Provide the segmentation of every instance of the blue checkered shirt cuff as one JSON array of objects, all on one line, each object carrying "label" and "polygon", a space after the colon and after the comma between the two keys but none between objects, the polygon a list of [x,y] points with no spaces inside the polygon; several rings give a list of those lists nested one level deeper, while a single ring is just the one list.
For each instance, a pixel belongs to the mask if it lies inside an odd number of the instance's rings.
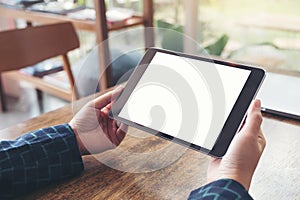
[{"label": "blue checkered shirt cuff", "polygon": [[76,138],[74,132],[68,124],[63,124],[34,131],[26,134],[13,141],[0,141],[0,199],[16,196],[43,186],[53,182],[65,179],[76,175],[83,171],[83,165],[81,156],[77,144]]},{"label": "blue checkered shirt cuff", "polygon": [[231,179],[222,179],[215,181],[204,186],[191,192],[190,197],[189,195],[189,200],[241,200],[253,200],[252,198],[242,185],[236,181],[235,181]]}]

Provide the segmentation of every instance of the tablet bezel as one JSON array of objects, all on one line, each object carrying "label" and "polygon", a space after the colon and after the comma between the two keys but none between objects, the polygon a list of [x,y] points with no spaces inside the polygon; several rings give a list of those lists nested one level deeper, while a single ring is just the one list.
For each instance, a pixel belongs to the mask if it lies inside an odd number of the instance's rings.
[{"label": "tablet bezel", "polygon": [[[222,157],[226,152],[234,136],[239,129],[246,115],[247,110],[251,102],[254,98],[264,79],[265,75],[265,70],[242,64],[204,57],[192,55],[161,49],[153,48],[149,48],[140,62],[130,77],[125,87],[122,92],[116,100],[113,105],[109,115],[111,117],[130,126],[137,128],[155,135],[191,148],[197,150],[215,157]],[[250,70],[250,74],[231,111],[225,122],[223,127],[212,149],[210,150],[192,143],[180,139],[167,134],[168,133],[163,133],[137,123],[128,120],[119,116],[119,114],[144,73],[149,65],[156,52],[160,52],[177,56],[199,60],[212,63],[220,64],[225,66],[243,69]]]}]

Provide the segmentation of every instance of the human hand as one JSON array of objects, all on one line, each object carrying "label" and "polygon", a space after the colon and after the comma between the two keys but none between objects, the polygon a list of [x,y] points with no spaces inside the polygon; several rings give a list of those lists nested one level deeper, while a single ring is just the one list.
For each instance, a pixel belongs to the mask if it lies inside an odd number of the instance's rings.
[{"label": "human hand", "polygon": [[246,122],[238,134],[236,134],[231,143],[226,153],[222,159],[212,158],[209,164],[207,172],[208,183],[222,178],[227,178],[232,179],[240,183],[244,186],[246,190],[249,190],[251,180],[257,165],[265,147],[266,141],[264,137],[260,128],[262,122],[261,105],[260,100],[256,100],[252,102],[252,103],[248,111]]},{"label": "human hand", "polygon": [[69,123],[75,134],[81,155],[93,154],[100,153],[106,150],[112,149],[119,145],[124,138],[126,134],[127,130],[127,126],[112,119],[108,115],[115,97],[119,95],[123,88],[118,88],[116,92],[112,91],[105,94],[99,97],[85,105],[73,118]]}]

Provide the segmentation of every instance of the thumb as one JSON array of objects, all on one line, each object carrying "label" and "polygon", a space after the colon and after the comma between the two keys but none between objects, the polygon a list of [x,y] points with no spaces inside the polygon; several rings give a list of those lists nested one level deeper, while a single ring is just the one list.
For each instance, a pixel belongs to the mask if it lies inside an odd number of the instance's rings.
[{"label": "thumb", "polygon": [[113,92],[111,91],[109,92],[108,92],[98,97],[91,102],[96,109],[100,109],[100,110],[104,107],[111,102]]},{"label": "thumb", "polygon": [[124,87],[120,86],[118,87],[114,90],[108,92],[96,98],[92,103],[93,104],[95,108],[100,110],[111,102],[122,92],[123,88]]},{"label": "thumb", "polygon": [[249,130],[245,133],[251,133],[251,134],[255,133],[259,133],[260,128],[262,121],[261,107],[261,103],[260,100],[254,100],[251,104],[248,110],[247,119],[246,118],[245,128]]}]

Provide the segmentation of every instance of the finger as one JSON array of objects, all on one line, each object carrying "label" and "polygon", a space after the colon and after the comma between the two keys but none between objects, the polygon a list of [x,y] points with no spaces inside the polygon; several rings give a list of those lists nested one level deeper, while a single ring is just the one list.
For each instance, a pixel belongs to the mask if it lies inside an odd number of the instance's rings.
[{"label": "finger", "polygon": [[108,117],[108,114],[109,110],[105,107],[100,111],[102,120],[100,124],[101,127],[103,127],[103,131],[104,133],[111,142],[112,143],[115,145],[119,144],[118,143],[118,139],[116,135],[117,128],[118,128],[114,121]]},{"label": "finger", "polygon": [[112,143],[117,146],[119,143],[116,135],[117,129],[117,127],[115,121],[110,119],[108,125],[109,123],[108,132],[108,133]]},{"label": "finger", "polygon": [[209,158],[209,162],[212,163],[218,163],[222,160],[220,158],[210,157]]},{"label": "finger", "polygon": [[126,135],[128,128],[128,126],[122,123],[121,122],[121,127],[120,125],[116,132],[116,135],[118,139],[118,145],[122,142]]},{"label": "finger", "polygon": [[126,124],[118,122],[117,120],[116,122],[118,127],[118,131],[121,132],[121,131],[125,133],[127,133],[128,129],[128,126]]},{"label": "finger", "polygon": [[107,104],[104,108],[103,107],[101,111],[104,115],[105,114],[106,117],[108,117],[110,109],[111,109],[112,103]]},{"label": "finger", "polygon": [[107,126],[107,122],[108,124],[106,115],[102,112],[100,112],[100,116],[101,116],[99,121],[100,127],[101,127],[103,132],[105,133],[108,127]]},{"label": "finger", "polygon": [[109,111],[110,110],[112,106],[112,102],[111,102],[105,106],[104,109],[108,110]]},{"label": "finger", "polygon": [[123,85],[119,85],[116,89],[113,90],[112,101],[113,102],[117,99],[124,89],[124,86]]},{"label": "finger", "polygon": [[111,102],[112,97],[113,93],[113,91],[109,91],[111,92],[108,92],[102,95],[95,99],[94,98],[93,104],[96,109],[101,109]]},{"label": "finger", "polygon": [[260,101],[258,100],[254,100],[256,101],[253,101],[249,108],[247,117],[245,125],[243,128],[250,130],[245,132],[247,133],[253,134],[253,132],[259,134],[260,127],[262,122],[261,105]]},{"label": "finger", "polygon": [[260,144],[261,150],[260,148],[261,152],[264,150],[264,149],[266,145],[266,140],[261,130],[259,132],[258,139],[258,143]]},{"label": "finger", "polygon": [[115,99],[119,96],[122,91],[124,87],[122,86],[120,86],[115,89],[116,90],[110,91],[100,96],[95,99],[94,98],[93,105],[96,109],[101,109],[111,102],[111,101]]},{"label": "finger", "polygon": [[253,112],[258,110],[259,112],[261,109],[261,101],[258,99],[254,99],[256,100],[253,100],[249,108],[249,111],[247,112]]}]

